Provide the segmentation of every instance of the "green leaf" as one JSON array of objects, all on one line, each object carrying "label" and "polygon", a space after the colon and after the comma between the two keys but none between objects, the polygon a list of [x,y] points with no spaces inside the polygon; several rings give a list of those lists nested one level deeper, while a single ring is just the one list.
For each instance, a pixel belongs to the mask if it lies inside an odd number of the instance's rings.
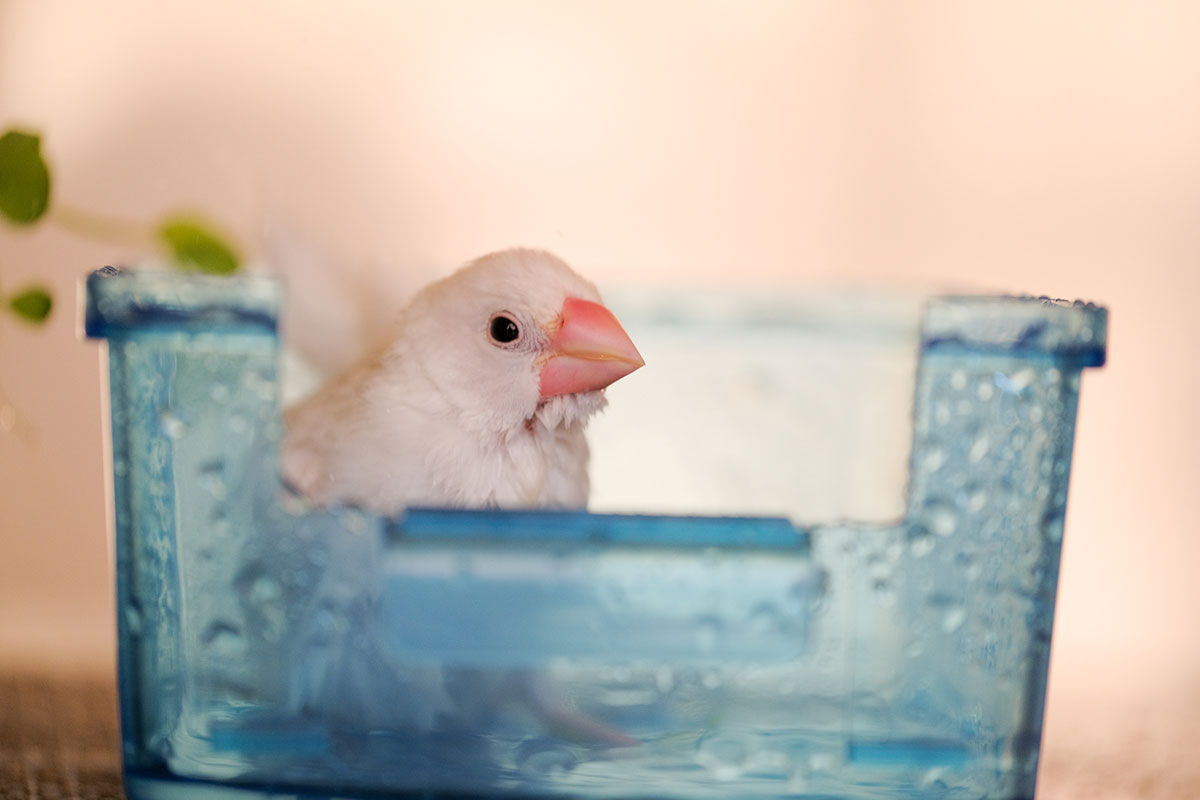
[{"label": "green leaf", "polygon": [[8,299],[8,307],[14,314],[28,322],[38,324],[44,322],[49,315],[53,305],[52,297],[48,291],[39,287],[28,287]]},{"label": "green leaf", "polygon": [[48,168],[40,152],[40,136],[16,130],[10,130],[0,137],[0,213],[16,224],[27,225],[36,221],[47,211],[50,195],[50,180]]},{"label": "green leaf", "polygon": [[239,259],[232,247],[203,223],[191,218],[178,217],[165,220],[157,229],[158,238],[165,244],[180,269],[219,275],[231,274],[239,269]]}]

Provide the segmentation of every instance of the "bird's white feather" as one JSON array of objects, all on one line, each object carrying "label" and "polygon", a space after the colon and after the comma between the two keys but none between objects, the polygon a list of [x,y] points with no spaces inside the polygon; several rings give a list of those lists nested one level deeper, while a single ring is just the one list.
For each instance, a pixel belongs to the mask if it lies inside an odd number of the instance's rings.
[{"label": "bird's white feather", "polygon": [[[286,481],[318,504],[350,503],[391,515],[408,506],[585,508],[589,491],[586,423],[606,402],[601,389],[565,394],[546,394],[540,384],[544,365],[554,356],[554,338],[565,329],[566,299],[599,303],[598,291],[557,258],[545,251],[518,249],[486,255],[419,292],[400,315],[394,336],[287,413],[280,465]],[[444,724],[471,727],[472,707],[491,709],[518,702],[550,729],[579,741],[608,746],[631,746],[635,740],[575,711],[540,670],[490,673],[469,669],[412,671],[392,662],[371,646],[350,657],[348,644],[331,647],[321,635],[301,637],[310,680],[295,687],[294,706],[339,719],[348,713],[358,724],[425,731]],[[342,599],[334,591],[320,601],[352,618],[358,609],[374,608],[369,589],[361,587]],[[504,343],[489,337],[490,323],[497,314],[514,321],[520,338]]]},{"label": "bird's white feather", "polygon": [[[411,504],[471,507],[585,507],[588,494],[586,420],[606,403],[601,391],[541,399],[538,376],[565,297],[599,302],[597,290],[560,260],[545,251],[517,249],[486,255],[418,293],[400,316],[394,337],[287,413],[281,464],[285,479],[317,503],[348,502],[392,514]],[[499,347],[487,338],[487,322],[499,311],[511,316],[521,327],[523,339],[513,347]]]}]

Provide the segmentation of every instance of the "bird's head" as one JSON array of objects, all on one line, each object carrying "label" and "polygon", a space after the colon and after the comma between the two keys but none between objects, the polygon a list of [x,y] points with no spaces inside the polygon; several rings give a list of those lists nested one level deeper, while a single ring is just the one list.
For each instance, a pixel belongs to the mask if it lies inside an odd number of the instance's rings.
[{"label": "bird's head", "polygon": [[537,422],[550,427],[582,421],[604,405],[603,389],[645,363],[614,315],[601,304],[597,289],[554,255],[540,250],[512,249],[483,256],[425,289],[414,299],[406,314],[404,342],[447,404],[471,427],[501,432]]}]

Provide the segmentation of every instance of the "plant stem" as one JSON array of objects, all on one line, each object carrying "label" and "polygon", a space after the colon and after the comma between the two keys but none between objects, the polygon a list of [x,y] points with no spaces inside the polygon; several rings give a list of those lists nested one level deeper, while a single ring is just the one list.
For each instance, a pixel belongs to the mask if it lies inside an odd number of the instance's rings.
[{"label": "plant stem", "polygon": [[0,387],[0,435],[13,433],[27,444],[32,444],[35,437],[33,427],[14,404],[9,400],[1,385]]},{"label": "plant stem", "polygon": [[[34,426],[29,422],[15,405],[10,400],[2,385],[0,385],[0,436],[13,433],[28,445],[32,444],[35,438]],[[0,286],[0,303],[4,302],[4,292]]]},{"label": "plant stem", "polygon": [[105,217],[65,205],[54,204],[47,217],[64,230],[83,237],[105,241],[110,243],[141,246],[153,243],[153,232],[149,227],[143,224]]}]

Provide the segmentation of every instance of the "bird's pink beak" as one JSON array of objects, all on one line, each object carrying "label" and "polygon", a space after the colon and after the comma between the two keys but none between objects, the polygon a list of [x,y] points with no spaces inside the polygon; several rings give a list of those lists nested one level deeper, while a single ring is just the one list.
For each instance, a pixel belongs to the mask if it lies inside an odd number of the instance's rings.
[{"label": "bird's pink beak", "polygon": [[550,342],[549,359],[543,366],[540,379],[540,394],[542,398],[598,390],[607,386],[644,365],[644,361],[612,312],[602,305],[570,296],[563,302],[560,325]]}]

